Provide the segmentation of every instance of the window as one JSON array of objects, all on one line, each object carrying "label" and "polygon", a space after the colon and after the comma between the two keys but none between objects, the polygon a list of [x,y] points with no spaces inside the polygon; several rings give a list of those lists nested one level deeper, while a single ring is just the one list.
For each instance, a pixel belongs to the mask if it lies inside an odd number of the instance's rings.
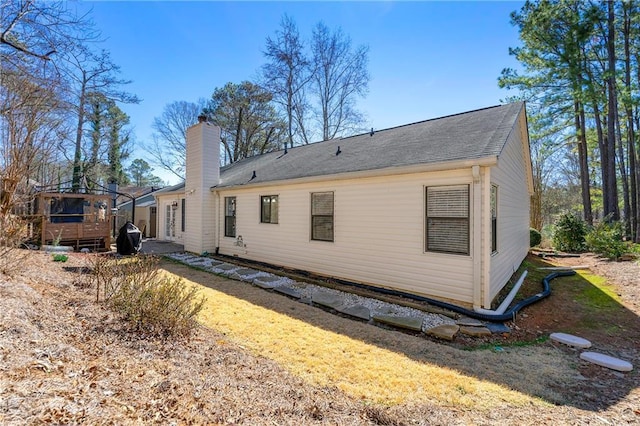
[{"label": "window", "polygon": [[225,237],[236,237],[236,197],[225,197]]},{"label": "window", "polygon": [[469,185],[450,186],[427,187],[426,192],[426,251],[469,255]]},{"label": "window", "polygon": [[186,199],[182,198],[181,201],[181,231],[184,232],[185,232],[186,226]]},{"label": "window", "polygon": [[498,203],[497,196],[498,188],[496,185],[492,185],[491,188],[490,199],[491,221],[491,249],[493,253],[497,252],[497,213]]},{"label": "window", "polygon": [[165,236],[169,238],[175,237],[175,211],[170,203],[166,205],[165,230]]},{"label": "window", "polygon": [[261,223],[267,223],[278,224],[278,195],[270,195],[268,196],[261,196]]},{"label": "window", "polygon": [[320,192],[311,194],[311,240],[330,241],[334,241],[334,192]]}]

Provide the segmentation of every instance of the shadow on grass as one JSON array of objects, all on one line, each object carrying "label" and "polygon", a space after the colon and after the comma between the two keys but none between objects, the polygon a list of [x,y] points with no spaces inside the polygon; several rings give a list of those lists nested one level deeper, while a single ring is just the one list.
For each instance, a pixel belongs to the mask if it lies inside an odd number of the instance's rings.
[{"label": "shadow on grass", "polygon": [[[417,336],[378,327],[298,302],[285,296],[173,262],[163,262],[162,267],[168,271],[191,281],[260,307],[304,322],[310,325],[405,356],[415,361],[455,370],[464,375],[498,384],[530,396],[541,398],[554,404],[567,405],[591,411],[604,410],[622,400],[639,385],[637,370],[621,375],[600,367],[595,368],[578,359],[580,351],[547,342],[523,346],[514,341],[513,346],[505,345],[498,351],[488,349],[466,351],[454,346],[430,340],[423,335]],[[624,307],[606,287],[595,285],[582,275],[552,280],[552,296],[524,309],[513,326],[531,330],[529,337],[533,341],[552,332],[565,332],[579,335],[591,340],[596,351],[623,357],[637,364],[638,351],[636,342],[640,339],[640,322],[637,315]],[[540,280],[550,272],[536,269],[550,264],[529,256],[526,265],[530,274],[518,297],[527,297],[540,291]],[[494,345],[502,345],[497,337]],[[525,332],[522,340],[528,340]]]}]

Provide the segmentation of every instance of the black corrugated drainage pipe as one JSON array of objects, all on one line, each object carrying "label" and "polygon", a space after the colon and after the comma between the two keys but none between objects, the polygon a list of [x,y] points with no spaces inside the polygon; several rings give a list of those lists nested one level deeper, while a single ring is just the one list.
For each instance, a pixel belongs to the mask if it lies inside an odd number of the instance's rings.
[{"label": "black corrugated drainage pipe", "polygon": [[[553,272],[542,279],[543,291],[519,302],[502,314],[493,314],[481,313],[455,305],[426,297],[389,289],[381,288],[376,288],[374,290],[382,293],[405,297],[411,299],[425,302],[431,305],[450,310],[457,313],[480,320],[494,322],[503,322],[515,319],[515,314],[523,308],[539,301],[547,297],[551,294],[550,281],[556,278],[575,275],[575,270]],[[373,288],[369,286],[362,287]]]}]

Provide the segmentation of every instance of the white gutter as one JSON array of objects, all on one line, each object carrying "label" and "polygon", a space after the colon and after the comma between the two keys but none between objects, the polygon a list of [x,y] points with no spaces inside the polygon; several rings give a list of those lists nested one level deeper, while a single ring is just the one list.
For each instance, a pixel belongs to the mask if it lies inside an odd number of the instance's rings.
[{"label": "white gutter", "polygon": [[220,189],[231,189],[241,187],[250,187],[271,186],[285,184],[296,184],[313,182],[334,181],[334,180],[363,178],[429,172],[463,169],[470,168],[474,166],[492,166],[497,164],[498,156],[489,156],[481,158],[468,160],[461,160],[395,167],[389,167],[382,169],[367,170],[320,175],[260,182],[223,186],[214,186],[210,188],[210,192]]}]

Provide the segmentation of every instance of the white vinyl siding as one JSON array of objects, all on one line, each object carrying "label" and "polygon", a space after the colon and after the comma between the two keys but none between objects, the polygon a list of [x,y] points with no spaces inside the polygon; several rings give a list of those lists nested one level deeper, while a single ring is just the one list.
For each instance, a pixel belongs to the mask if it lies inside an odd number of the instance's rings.
[{"label": "white vinyl siding", "polygon": [[[221,254],[237,256],[339,278],[468,304],[472,303],[473,264],[472,256],[463,256],[425,251],[425,187],[432,186],[460,185],[468,186],[472,180],[471,169],[352,179],[324,182],[225,189],[219,189],[220,200],[231,195],[237,197],[238,208],[236,218],[238,231],[243,237],[244,247],[239,247],[234,240],[222,237],[219,241]],[[310,205],[311,193],[334,193],[333,211],[334,219],[333,230],[334,242],[330,244],[310,239],[311,219]],[[279,226],[265,226],[260,224],[259,209],[241,207],[255,204],[261,195],[277,193],[279,206]],[[218,225],[224,230],[224,213]]]},{"label": "white vinyl siding", "polygon": [[[525,155],[529,156],[528,147],[522,139],[527,137],[521,129],[526,129],[525,117],[521,114],[519,125],[514,127],[499,159],[498,165],[491,168],[490,176],[491,184],[499,187],[499,192],[496,201],[498,219],[496,225],[496,245],[497,251],[490,256],[489,279],[489,293],[484,295],[484,305],[488,305],[508,281],[526,256],[529,249],[529,215],[530,197],[526,174]],[[488,216],[483,223],[487,228],[483,234],[486,239],[485,246],[491,249],[491,210],[489,205],[486,210]],[[487,204],[491,200],[489,188],[487,190]]]},{"label": "white vinyl siding", "polygon": [[465,185],[455,186],[428,187],[426,191],[426,251],[469,255],[469,186]]},{"label": "white vinyl siding", "polygon": [[216,203],[218,202],[210,191],[211,187],[219,184],[219,154],[220,128],[207,123],[199,123],[187,128],[185,185],[181,195],[185,200],[185,217],[184,250],[195,253],[214,252],[216,243],[218,228],[213,216],[218,216]]}]

